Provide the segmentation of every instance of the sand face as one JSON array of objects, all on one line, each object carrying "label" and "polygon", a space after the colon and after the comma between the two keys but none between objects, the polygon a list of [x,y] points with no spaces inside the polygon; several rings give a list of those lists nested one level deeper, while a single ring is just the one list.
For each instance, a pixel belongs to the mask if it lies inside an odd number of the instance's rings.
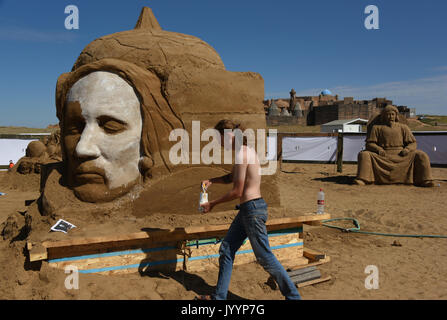
[{"label": "sand face", "polygon": [[119,188],[125,194],[140,178],[139,164],[140,156],[140,143],[142,124],[140,109],[140,103],[132,87],[117,75],[109,72],[92,72],[75,83],[68,93],[65,117],[64,144],[67,157],[68,179],[76,194],[82,201],[97,202],[110,200],[112,193],[115,197],[122,194],[113,190]]},{"label": "sand face", "polygon": [[[343,233],[329,228],[304,226],[305,246],[327,253],[333,261],[320,267],[323,274],[332,276],[332,281],[300,289],[303,299],[447,299],[447,281],[443,275],[447,272],[446,239],[396,238]],[[447,168],[433,168],[433,176],[442,186],[438,188],[425,188],[398,185],[357,187],[349,184],[356,175],[356,165],[344,165],[344,174],[337,174],[335,165],[299,164],[283,164],[283,170],[296,173],[280,173],[279,178],[282,203],[286,205],[286,212],[309,212],[316,209],[317,193],[322,186],[326,197],[326,211],[331,213],[333,217],[353,217],[359,220],[362,230],[384,232],[422,234],[447,234],[447,218],[442,209],[447,193]],[[136,274],[118,276],[80,275],[80,290],[66,290],[64,286],[65,276],[62,270],[56,270],[43,263],[39,272],[34,270],[26,261],[22,251],[26,242],[19,240],[12,243],[0,240],[0,270],[2,277],[0,288],[0,297],[8,299],[191,299],[198,294],[208,294],[212,292],[217,281],[217,270],[194,273],[179,272],[170,274],[155,274],[143,276]],[[257,263],[234,267],[229,297],[235,299],[243,298],[254,299],[282,299],[280,292],[265,285],[268,275]],[[1,211],[11,213],[23,206],[18,199],[26,200],[32,195],[5,188],[1,191],[15,198],[15,204],[7,202],[8,198],[0,198]],[[213,218],[214,222],[229,223],[234,215],[231,211],[222,213],[212,212],[208,215],[186,216],[183,220],[193,224]],[[379,273],[379,290],[369,290],[365,289],[365,268],[369,265],[377,266]],[[151,214],[151,224],[169,225],[171,219],[167,214]],[[402,246],[392,246],[396,239]],[[0,185],[5,177],[3,172],[0,176]]]}]

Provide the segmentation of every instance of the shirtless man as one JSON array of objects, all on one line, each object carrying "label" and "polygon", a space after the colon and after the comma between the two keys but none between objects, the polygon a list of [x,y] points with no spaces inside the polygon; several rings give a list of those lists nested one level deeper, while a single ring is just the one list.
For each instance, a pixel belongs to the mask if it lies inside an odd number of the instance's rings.
[{"label": "shirtless man", "polygon": [[256,151],[244,144],[236,151],[235,136],[233,132],[225,133],[225,129],[241,129],[239,125],[229,120],[222,120],[214,127],[221,133],[221,145],[225,146],[225,139],[229,140],[235,153],[236,163],[231,173],[225,176],[210,179],[202,182],[207,188],[214,183],[221,183],[228,184],[233,183],[233,187],[230,191],[220,198],[201,205],[204,213],[209,212],[218,204],[240,198],[239,211],[221,244],[219,252],[219,275],[215,293],[211,296],[202,296],[198,299],[206,299],[225,300],[228,292],[235,255],[247,236],[258,261],[263,267],[277,282],[281,292],[287,299],[301,300],[299,292],[289,277],[286,271],[273,254],[270,248],[265,224],[267,220],[267,205],[261,196],[260,185],[261,185],[260,166]]}]

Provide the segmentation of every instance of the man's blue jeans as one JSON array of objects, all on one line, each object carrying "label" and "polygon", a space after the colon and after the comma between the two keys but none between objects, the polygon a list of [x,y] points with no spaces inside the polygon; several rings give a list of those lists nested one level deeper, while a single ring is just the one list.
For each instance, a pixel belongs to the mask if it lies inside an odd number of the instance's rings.
[{"label": "man's blue jeans", "polygon": [[217,300],[225,300],[227,296],[236,252],[241,246],[246,238],[248,237],[254,253],[258,261],[261,265],[276,281],[282,294],[288,299],[301,299],[299,292],[289,277],[286,271],[276,258],[272,252],[269,245],[268,236],[265,224],[268,216],[267,209],[267,205],[263,199],[259,198],[244,203],[240,205],[240,210],[232,223],[228,232],[221,244],[219,252],[219,275],[216,290],[213,298]]}]

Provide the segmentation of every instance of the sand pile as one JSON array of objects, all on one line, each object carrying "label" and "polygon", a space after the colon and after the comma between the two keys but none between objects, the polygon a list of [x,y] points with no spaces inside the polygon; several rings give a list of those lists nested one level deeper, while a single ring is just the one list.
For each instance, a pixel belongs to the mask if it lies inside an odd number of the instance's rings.
[{"label": "sand pile", "polygon": [[[332,275],[331,281],[299,290],[305,299],[447,299],[447,281],[443,275],[447,272],[447,255],[444,250],[446,239],[395,238],[343,233],[329,228],[305,226],[305,245],[331,255],[331,262],[320,267],[323,273]],[[353,217],[359,220],[362,230],[399,233],[426,234],[447,234],[447,218],[441,208],[447,193],[447,168],[433,168],[433,174],[442,186],[438,188],[420,188],[412,186],[373,186],[359,187],[350,185],[356,173],[356,165],[344,165],[344,174],[337,174],[334,165],[283,164],[283,170],[297,173],[291,174],[281,173],[279,177],[282,204],[286,206],[285,214],[292,212],[308,212],[315,209],[317,192],[321,186],[326,194],[326,209],[334,217]],[[26,260],[24,239],[19,237],[14,241],[0,240],[0,270],[1,274],[0,297],[10,299],[191,299],[197,294],[208,294],[212,292],[217,280],[217,272],[213,270],[197,273],[178,272],[170,274],[156,274],[141,276],[137,273],[119,276],[80,275],[80,290],[66,290],[64,284],[66,275],[60,270],[49,268],[45,261],[39,266],[31,266]],[[265,283],[269,275],[255,262],[247,265],[235,267],[230,288],[230,298],[267,299],[283,299],[278,290],[272,290]],[[170,226],[181,220],[191,223],[193,215],[174,215],[173,222],[168,214],[155,213],[145,217],[146,221],[128,213],[129,219],[135,219],[134,227],[140,229],[151,225]],[[49,235],[48,231],[54,219],[36,214],[36,207],[30,206],[27,211],[34,221],[36,230]],[[365,268],[369,265],[376,265],[379,270],[379,290],[365,290]],[[226,223],[231,221],[234,211],[197,215],[197,222],[216,223]],[[25,216],[16,213],[18,227],[25,225]],[[73,236],[82,234],[84,228],[73,229]],[[104,223],[114,219],[104,215]],[[56,233],[58,237],[64,238],[63,233]],[[402,246],[392,245],[397,240]],[[115,224],[116,232],[122,227]],[[15,233],[20,234],[20,227]]]},{"label": "sand pile", "polygon": [[24,175],[14,171],[9,172],[4,172],[0,173],[0,191],[6,193],[11,190],[23,192],[32,191],[38,191],[40,184],[40,173],[31,173],[27,175]]}]

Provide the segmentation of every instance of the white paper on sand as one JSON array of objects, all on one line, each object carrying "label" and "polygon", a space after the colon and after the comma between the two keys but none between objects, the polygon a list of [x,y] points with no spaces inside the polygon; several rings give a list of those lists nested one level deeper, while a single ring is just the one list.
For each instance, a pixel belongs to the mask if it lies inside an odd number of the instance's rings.
[{"label": "white paper on sand", "polygon": [[56,224],[51,227],[51,230],[54,231],[58,231],[66,233],[71,229],[76,227],[76,226],[62,219],[59,219]]}]

